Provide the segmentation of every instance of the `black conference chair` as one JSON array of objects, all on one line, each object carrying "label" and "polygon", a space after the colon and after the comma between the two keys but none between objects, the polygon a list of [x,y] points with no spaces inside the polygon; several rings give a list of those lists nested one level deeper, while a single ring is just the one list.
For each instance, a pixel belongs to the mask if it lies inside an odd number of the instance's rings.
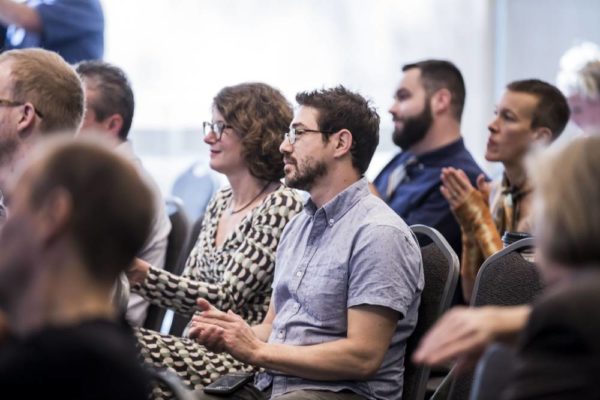
[{"label": "black conference chair", "polygon": [[424,271],[425,285],[421,297],[417,324],[415,330],[408,340],[405,358],[405,364],[403,400],[422,400],[425,396],[426,386],[430,372],[430,368],[425,366],[416,366],[411,361],[412,354],[423,336],[437,320],[450,306],[457,285],[459,273],[459,262],[457,256],[443,236],[435,229],[422,225],[410,226],[415,235],[427,237],[429,243],[421,248]]},{"label": "black conference chair", "polygon": [[[164,327],[167,332],[172,335],[181,336],[191,317],[181,315],[176,313],[172,310],[167,310],[164,318],[165,322]],[[203,216],[201,214],[192,226],[190,238],[187,248],[182,252],[180,261],[182,269],[180,273],[183,272],[183,268],[188,257],[196,243],[200,234],[202,228]]]},{"label": "black conference chair", "polygon": [[534,238],[527,238],[518,241],[495,253],[483,263],[477,275],[471,306],[498,305],[512,306],[531,303],[540,293],[543,288],[539,273],[534,263],[525,260],[520,254],[524,250],[534,248]]},{"label": "black conference chair", "polygon": [[[535,264],[526,260],[521,256],[520,252],[534,247],[534,238],[526,238],[512,244],[494,254],[485,261],[478,272],[471,301],[471,306],[478,307],[488,305],[517,306],[530,303],[541,293],[543,286]],[[450,392],[449,400],[465,400],[469,399],[473,378],[473,373],[464,373],[454,378]]]},{"label": "black conference chair", "polygon": [[203,222],[204,214],[202,214],[195,220],[191,227],[191,231],[190,238],[186,247],[182,253],[180,257],[180,262],[183,267],[186,261],[197,241],[201,231]]},{"label": "black conference chair", "polygon": [[499,343],[494,343],[488,347],[479,361],[476,368],[473,380],[473,384],[470,396],[470,400],[500,400],[502,392],[509,382],[510,376],[510,372],[515,361],[515,349]]},{"label": "black conference chair", "polygon": [[[190,222],[184,210],[182,201],[175,197],[170,197],[165,200],[166,209],[172,226],[167,241],[167,246],[164,269],[178,275],[182,273],[185,260],[182,260],[182,255],[187,247],[190,240]],[[166,310],[158,306],[150,304],[148,310],[147,316],[143,327],[159,331],[161,326]]]},{"label": "black conference chair", "polygon": [[187,249],[190,239],[191,227],[191,223],[186,213],[181,199],[174,197],[170,197],[165,200],[167,211],[172,227],[169,235],[165,261],[165,268],[174,273],[181,273],[184,261],[181,256],[183,252]]}]

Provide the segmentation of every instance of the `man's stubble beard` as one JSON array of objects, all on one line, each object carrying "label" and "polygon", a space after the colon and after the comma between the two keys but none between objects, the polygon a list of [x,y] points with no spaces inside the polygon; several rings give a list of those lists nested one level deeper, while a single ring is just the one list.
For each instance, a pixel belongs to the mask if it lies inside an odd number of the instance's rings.
[{"label": "man's stubble beard", "polygon": [[296,161],[293,165],[296,173],[289,178],[285,176],[285,182],[288,187],[306,191],[310,191],[314,186],[318,178],[326,175],[328,171],[327,165],[322,161],[316,161],[311,157],[307,157],[307,159],[301,164]]}]

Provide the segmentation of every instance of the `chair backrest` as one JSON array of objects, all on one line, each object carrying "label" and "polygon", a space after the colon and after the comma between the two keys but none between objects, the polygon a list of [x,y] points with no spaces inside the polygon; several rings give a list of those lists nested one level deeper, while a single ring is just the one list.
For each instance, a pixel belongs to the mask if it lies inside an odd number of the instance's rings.
[{"label": "chair backrest", "polygon": [[474,375],[473,384],[470,396],[470,400],[500,400],[502,392],[509,382],[510,378],[510,372],[515,361],[515,349],[499,343],[494,343],[488,347],[479,361]]},{"label": "chair backrest", "polygon": [[[184,210],[182,201],[175,197],[167,197],[165,202],[167,213],[171,222],[171,229],[167,241],[167,248],[164,267],[166,271],[179,275],[183,270],[185,260],[181,260],[181,255],[187,247],[190,239],[190,222]],[[147,317],[144,323],[145,328],[156,330],[160,330],[166,310],[160,307],[151,304],[148,309]]]},{"label": "chair backrest", "polygon": [[203,222],[204,214],[202,214],[195,220],[191,226],[190,235],[190,239],[186,247],[182,253],[180,257],[180,261],[184,266],[186,261],[197,241],[199,237]]},{"label": "chair backrest", "polygon": [[534,247],[534,238],[527,238],[518,241],[490,256],[482,265],[477,275],[471,302],[471,306],[496,305],[519,305],[531,303],[543,288],[539,273],[534,263],[526,260],[519,253]]},{"label": "chair backrest", "polygon": [[[535,264],[526,260],[521,256],[520,252],[534,247],[534,238],[526,238],[512,244],[489,257],[482,265],[477,276],[471,301],[471,306],[499,305],[512,306],[531,303],[542,290],[543,286]],[[450,396],[450,400],[465,400],[469,399],[473,378],[473,373],[463,373],[454,379]]]},{"label": "chair backrest", "polygon": [[112,296],[112,301],[119,313],[124,315],[127,311],[129,301],[130,293],[130,288],[129,281],[125,273],[123,272],[119,274],[119,275],[113,287]]},{"label": "chair backrest", "polygon": [[405,357],[405,367],[403,393],[403,400],[420,400],[424,398],[427,380],[431,369],[424,366],[415,366],[410,359],[420,340],[437,320],[449,307],[457,285],[459,272],[459,262],[457,256],[443,236],[435,229],[422,225],[412,225],[411,229],[415,235],[423,235],[429,239],[430,243],[421,248],[423,262],[425,283],[419,307],[417,324],[413,333],[408,339]]},{"label": "chair backrest", "polygon": [[165,270],[175,273],[183,267],[179,264],[182,262],[180,255],[187,247],[190,239],[191,227],[191,223],[187,215],[183,206],[183,202],[178,197],[169,197],[165,199],[166,208],[172,226],[171,231],[168,237],[168,243],[165,261]]}]

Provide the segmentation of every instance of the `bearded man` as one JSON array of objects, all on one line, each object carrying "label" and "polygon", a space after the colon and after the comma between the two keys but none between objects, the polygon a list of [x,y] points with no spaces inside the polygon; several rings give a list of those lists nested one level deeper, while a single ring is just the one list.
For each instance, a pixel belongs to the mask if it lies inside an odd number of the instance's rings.
[{"label": "bearded man", "polygon": [[441,181],[440,177],[442,168],[451,166],[462,169],[474,185],[479,175],[482,185],[484,178],[481,169],[465,146],[460,131],[461,119],[466,93],[464,82],[461,74],[457,67],[450,62],[442,60],[426,60],[405,65],[402,69],[404,74],[394,96],[395,100],[389,111],[392,115],[394,123],[393,142],[403,150],[389,162],[375,179],[374,184],[380,196],[408,225],[423,224],[435,228],[445,237],[456,253],[460,255],[461,247],[461,236],[460,229],[445,199],[440,192]]}]

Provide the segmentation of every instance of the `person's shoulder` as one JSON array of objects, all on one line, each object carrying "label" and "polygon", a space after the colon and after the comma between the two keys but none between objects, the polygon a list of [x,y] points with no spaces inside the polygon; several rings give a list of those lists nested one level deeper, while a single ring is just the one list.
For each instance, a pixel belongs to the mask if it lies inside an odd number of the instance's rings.
[{"label": "person's shoulder", "polygon": [[267,196],[260,207],[258,209],[258,214],[278,215],[287,218],[291,218],[300,212],[303,207],[302,199],[296,190],[286,187],[282,185]]},{"label": "person's shoulder", "polygon": [[299,205],[301,207],[303,203],[302,199],[297,190],[288,187],[284,185],[282,185],[275,190],[267,196],[267,203],[272,204],[281,204],[291,206],[295,206]]},{"label": "person's shoulder", "polygon": [[128,350],[135,351],[135,340],[131,328],[124,322],[115,322],[103,319],[91,319],[93,320],[84,321],[77,325],[68,327],[52,329],[48,329],[46,333],[46,340],[51,341],[55,341],[64,345],[70,344],[81,348],[85,348],[90,344],[95,343],[94,349],[103,348],[103,350],[107,350],[111,349],[119,351]]},{"label": "person's shoulder", "polygon": [[229,200],[232,196],[232,191],[231,187],[227,186],[226,187],[220,188],[215,194],[211,202],[218,204],[219,204],[225,201],[229,201]]},{"label": "person's shoulder", "polygon": [[584,271],[579,273],[567,282],[547,291],[545,295],[541,297],[535,305],[535,308],[546,310],[551,309],[564,312],[583,314],[590,312],[600,315],[600,307],[596,307],[600,302],[600,270],[598,271]]},{"label": "person's shoulder", "polygon": [[448,166],[461,169],[471,178],[476,178],[479,174],[484,173],[483,169],[481,167],[477,162],[470,151],[466,148],[463,148],[461,151],[453,156],[448,158]]},{"label": "person's shoulder", "polygon": [[118,323],[102,319],[82,321],[79,325],[57,328],[48,328],[41,331],[28,340],[30,346],[37,349],[37,354],[49,363],[61,365],[79,364],[95,368],[120,368],[124,366],[134,366],[137,352],[135,338],[132,331],[124,322]]},{"label": "person's shoulder", "polygon": [[600,271],[587,271],[555,288],[550,289],[534,303],[532,313],[526,330],[530,337],[535,337],[538,333],[548,331],[577,332],[580,337],[597,337],[600,333],[600,295]]},{"label": "person's shoulder", "polygon": [[357,205],[357,212],[363,215],[363,221],[367,224],[384,225],[395,226],[399,228],[403,228],[407,226],[402,218],[384,201],[376,195],[370,194],[364,197]]},{"label": "person's shoulder", "polygon": [[[72,398],[120,398],[141,399],[149,394],[149,379],[139,362],[133,334],[127,326],[104,320],[90,320],[74,326],[44,329],[26,339],[20,346],[14,349],[7,374],[3,373],[5,366],[0,357],[0,386],[5,388],[15,387],[28,398],[43,387],[44,396]],[[86,385],[80,384],[85,379]],[[29,383],[35,384],[29,388]]]},{"label": "person's shoulder", "polygon": [[394,210],[381,198],[371,193],[361,199],[357,204],[357,212],[364,213],[364,221],[383,221],[387,220],[393,224],[397,223],[402,220]]}]

